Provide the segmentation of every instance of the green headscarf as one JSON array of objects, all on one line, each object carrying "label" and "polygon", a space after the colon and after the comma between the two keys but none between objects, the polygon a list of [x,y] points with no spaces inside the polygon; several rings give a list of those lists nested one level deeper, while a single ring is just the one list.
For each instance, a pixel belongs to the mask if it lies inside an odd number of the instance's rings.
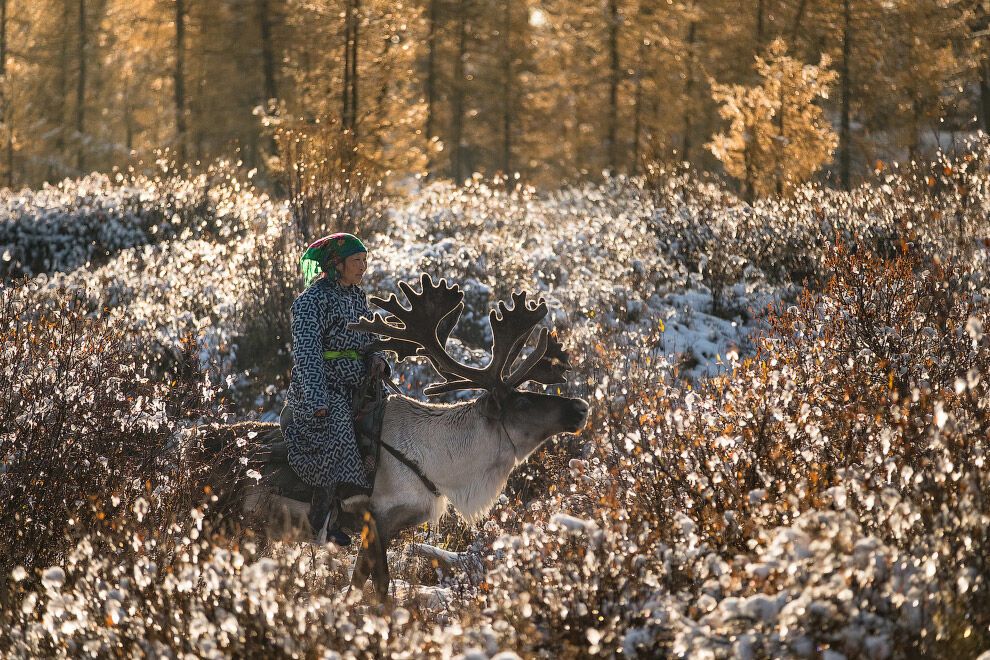
[{"label": "green headscarf", "polygon": [[309,245],[300,259],[300,264],[307,287],[324,272],[325,266],[329,277],[337,279],[338,272],[334,266],[348,257],[358,253],[366,253],[367,249],[360,239],[351,234],[340,232],[321,238]]}]

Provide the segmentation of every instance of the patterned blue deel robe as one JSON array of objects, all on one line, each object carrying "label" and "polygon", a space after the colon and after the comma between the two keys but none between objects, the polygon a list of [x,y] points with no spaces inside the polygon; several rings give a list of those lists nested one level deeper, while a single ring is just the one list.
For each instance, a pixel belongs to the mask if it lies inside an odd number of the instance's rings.
[{"label": "patterned blue deel robe", "polygon": [[[362,350],[375,339],[370,333],[349,329],[346,325],[370,314],[366,293],[357,286],[343,286],[334,279],[322,276],[297,297],[292,306],[292,345],[293,365],[287,403],[292,415],[283,429],[288,448],[288,462],[299,476],[311,486],[324,487],[341,496],[371,491],[359,454],[352,417],[352,398],[367,369],[363,361],[344,357],[326,360],[322,351]],[[326,417],[317,417],[313,414],[320,406],[328,409]]]}]

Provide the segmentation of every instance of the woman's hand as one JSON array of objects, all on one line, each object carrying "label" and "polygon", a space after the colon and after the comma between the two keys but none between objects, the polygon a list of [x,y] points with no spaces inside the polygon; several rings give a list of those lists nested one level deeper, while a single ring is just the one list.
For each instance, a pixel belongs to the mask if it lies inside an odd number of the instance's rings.
[{"label": "woman's hand", "polygon": [[318,418],[326,417],[328,413],[328,409],[325,407],[319,407],[314,412],[314,417],[320,417]]},{"label": "woman's hand", "polygon": [[387,376],[390,372],[389,364],[382,358],[378,356],[372,356],[370,363],[370,375],[375,378],[381,378]]}]

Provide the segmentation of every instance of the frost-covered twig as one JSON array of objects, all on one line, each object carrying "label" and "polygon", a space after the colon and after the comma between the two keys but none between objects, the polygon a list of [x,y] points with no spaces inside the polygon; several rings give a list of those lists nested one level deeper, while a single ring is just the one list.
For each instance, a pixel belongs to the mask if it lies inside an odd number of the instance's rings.
[{"label": "frost-covered twig", "polygon": [[451,552],[426,543],[413,543],[409,545],[409,552],[416,556],[430,561],[436,569],[440,571],[442,575],[453,576],[460,574],[466,576],[472,583],[480,581],[484,574],[484,567],[479,554],[470,551],[462,552]]}]

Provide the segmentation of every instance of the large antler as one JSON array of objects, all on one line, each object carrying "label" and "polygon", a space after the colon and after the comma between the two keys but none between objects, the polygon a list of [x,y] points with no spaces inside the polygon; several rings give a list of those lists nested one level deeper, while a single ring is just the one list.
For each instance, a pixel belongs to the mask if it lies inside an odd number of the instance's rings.
[{"label": "large antler", "polygon": [[[436,345],[442,350],[463,309],[463,293],[457,285],[448,286],[445,279],[435,285],[427,273],[421,276],[421,293],[416,293],[408,283],[400,280],[399,287],[410,304],[410,308],[404,308],[394,293],[386,299],[374,297],[370,301],[391,315],[386,318],[376,313],[371,320],[363,318],[351,327],[376,333],[384,337],[375,342],[372,349],[394,351],[400,361],[410,356],[420,354],[420,349],[428,349]],[[434,336],[430,337],[423,330],[429,331]]]},{"label": "large antler", "polygon": [[515,362],[533,329],[547,315],[546,302],[528,300],[525,292],[511,294],[511,307],[500,301],[489,315],[493,337],[490,361],[484,368],[477,368],[462,364],[450,356],[445,349],[446,342],[463,309],[463,293],[457,285],[448,285],[444,279],[435,284],[429,275],[422,274],[420,293],[404,281],[398,284],[410,304],[405,308],[393,293],[388,299],[372,298],[372,302],[390,314],[388,318],[376,313],[372,319],[362,319],[350,327],[375,333],[385,338],[376,342],[375,348],[394,351],[400,360],[411,355],[426,356],[445,380],[428,386],[424,393],[431,395],[465,389],[481,389],[492,391],[501,388],[514,388],[529,380],[548,384],[564,382],[563,373],[570,368],[561,345],[545,328],[541,329],[537,346],[510,375],[503,372]]}]

